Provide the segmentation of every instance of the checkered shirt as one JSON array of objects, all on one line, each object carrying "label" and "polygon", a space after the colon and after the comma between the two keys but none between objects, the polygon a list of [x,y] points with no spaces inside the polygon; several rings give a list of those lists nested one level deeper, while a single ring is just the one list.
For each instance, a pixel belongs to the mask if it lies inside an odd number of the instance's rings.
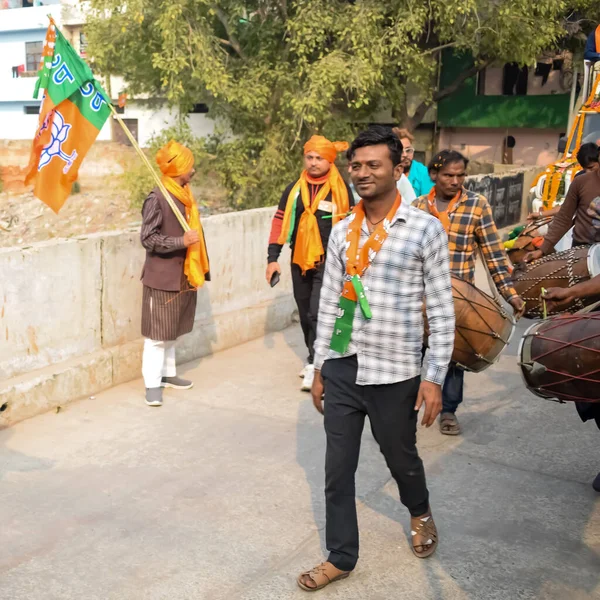
[{"label": "checkered shirt", "polygon": [[[485,197],[463,188],[462,198],[454,210],[449,213],[450,229],[448,233],[448,242],[450,261],[450,269],[453,274],[473,284],[474,283],[477,249],[481,248],[488,269],[499,292],[508,300],[518,295],[513,286],[510,274],[509,261],[495,224],[491,207]],[[422,196],[413,201],[413,206],[429,213],[427,196]]]},{"label": "checkered shirt", "polygon": [[[321,369],[324,361],[355,355],[358,361],[357,385],[389,384],[408,380],[420,375],[424,331],[423,304],[425,300],[430,333],[429,342],[430,350],[426,379],[439,385],[443,384],[453,349],[455,330],[454,308],[448,259],[447,237],[440,222],[435,218],[403,202],[391,222],[388,237],[362,278],[365,291],[372,313],[371,320],[365,319],[358,304],[355,312],[352,335],[347,352],[342,355],[329,348],[338,312],[339,301],[346,275],[346,238],[350,216],[335,226],[330,237],[320,300],[314,363],[316,369]],[[359,248],[368,240],[369,233],[365,219],[362,226]]]}]

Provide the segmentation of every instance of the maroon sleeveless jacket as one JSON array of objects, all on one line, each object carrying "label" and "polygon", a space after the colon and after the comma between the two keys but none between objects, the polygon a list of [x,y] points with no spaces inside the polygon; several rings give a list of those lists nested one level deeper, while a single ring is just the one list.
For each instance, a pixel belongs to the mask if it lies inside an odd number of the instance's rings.
[{"label": "maroon sleeveless jacket", "polygon": [[[146,258],[141,278],[144,285],[155,289],[169,291],[181,291],[183,272],[187,249],[183,247],[168,253],[157,253],[146,250]],[[161,235],[181,239],[184,233],[183,229],[165,198],[158,188],[154,188],[145,202],[148,202],[153,197],[157,198],[162,214],[162,221],[159,232]],[[185,206],[173,196],[171,196],[175,204],[185,218]]]}]

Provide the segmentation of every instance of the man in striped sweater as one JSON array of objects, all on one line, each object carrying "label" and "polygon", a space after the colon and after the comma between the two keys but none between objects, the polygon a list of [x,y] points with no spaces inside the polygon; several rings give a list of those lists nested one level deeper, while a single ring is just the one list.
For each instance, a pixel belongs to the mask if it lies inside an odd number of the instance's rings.
[{"label": "man in striped sweater", "polygon": [[291,270],[294,296],[298,309],[300,321],[308,351],[307,363],[300,375],[303,379],[302,390],[310,392],[314,376],[313,362],[318,310],[326,250],[332,226],[345,217],[354,203],[352,192],[341,176],[334,163],[337,153],[346,149],[348,145],[343,142],[332,142],[321,136],[313,136],[304,146],[304,169],[299,179],[287,186],[283,193],[273,219],[269,239],[266,275],[267,282],[271,283],[282,272],[278,260],[284,244],[288,242],[292,250]]}]

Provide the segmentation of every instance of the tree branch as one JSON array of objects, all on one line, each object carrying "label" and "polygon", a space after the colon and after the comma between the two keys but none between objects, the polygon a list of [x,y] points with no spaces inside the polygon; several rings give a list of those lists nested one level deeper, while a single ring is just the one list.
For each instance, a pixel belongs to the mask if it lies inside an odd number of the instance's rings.
[{"label": "tree branch", "polygon": [[280,8],[282,17],[284,21],[287,21],[288,19],[287,4],[287,0],[281,0],[280,3]]},{"label": "tree branch", "polygon": [[229,40],[229,44],[242,59],[246,61],[246,57],[237,39],[233,33],[230,25],[228,17],[223,10],[216,5],[212,5],[211,8],[214,10],[217,17],[223,26]]},{"label": "tree branch", "polygon": [[464,84],[466,80],[475,75],[489,65],[491,61],[483,61],[485,62],[474,65],[469,69],[463,72],[448,86],[434,93],[432,99],[420,103],[411,117],[407,116],[406,120],[402,120],[402,125],[410,131],[414,130],[421,122],[432,105],[448,97],[454,93]]},{"label": "tree branch", "polygon": [[453,42],[447,43],[427,50],[421,53],[419,56],[424,56],[437,53],[444,49],[454,47],[458,45],[459,44],[458,40]]}]

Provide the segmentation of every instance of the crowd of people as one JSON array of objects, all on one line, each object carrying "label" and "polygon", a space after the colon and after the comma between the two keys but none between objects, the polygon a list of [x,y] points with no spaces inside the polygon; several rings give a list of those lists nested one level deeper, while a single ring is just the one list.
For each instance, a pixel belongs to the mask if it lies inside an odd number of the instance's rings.
[{"label": "crowd of people", "polygon": [[[480,251],[498,293],[511,305],[517,319],[526,307],[512,285],[510,264],[496,227],[488,199],[464,188],[468,159],[453,149],[437,152],[427,167],[414,159],[413,137],[407,130],[373,126],[358,134],[350,146],[315,135],[305,144],[302,174],[285,188],[274,216],[268,241],[266,279],[272,287],[285,275],[279,261],[284,244],[291,246],[290,275],[307,351],[306,364],[301,373],[303,390],[311,392],[315,408],[323,414],[326,439],[325,479],[327,560],[298,576],[297,583],[304,590],[315,591],[349,575],[358,560],[359,549],[354,480],[365,416],[398,487],[401,501],[410,514],[413,553],[421,559],[433,555],[439,541],[422,464],[416,446],[417,415],[423,407],[422,425],[429,427],[438,421],[442,435],[459,435],[462,429],[455,413],[463,400],[464,369],[451,361],[456,332],[451,275],[474,283],[476,255]],[[192,329],[197,290],[211,274],[199,216],[188,184],[194,173],[192,152],[173,141],[160,151],[157,159],[167,190],[191,228],[185,233],[160,189],[153,190],[144,204],[141,240],[147,254],[143,275],[142,332],[145,338],[143,366],[147,405],[161,406],[163,387],[188,389],[193,383],[176,376],[175,340]],[[575,179],[539,253],[548,253],[574,219],[574,243],[594,243],[597,235],[598,216],[593,209],[600,201],[600,170],[594,169]],[[570,297],[600,293],[599,277],[577,287],[547,290],[546,299],[559,303]],[[334,164],[339,153],[346,152],[349,183]],[[421,378],[425,356],[424,312],[429,330],[426,374]],[[600,423],[599,406],[581,416]]]}]

